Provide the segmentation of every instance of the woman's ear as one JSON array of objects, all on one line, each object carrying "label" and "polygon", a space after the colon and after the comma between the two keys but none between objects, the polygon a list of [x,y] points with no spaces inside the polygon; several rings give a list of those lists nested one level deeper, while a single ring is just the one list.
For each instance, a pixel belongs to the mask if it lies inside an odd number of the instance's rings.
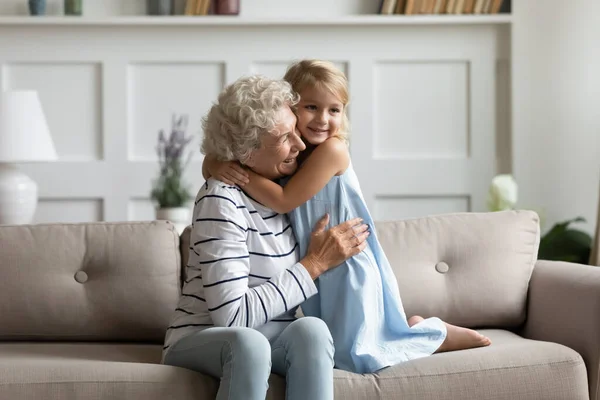
[{"label": "woman's ear", "polygon": [[247,159],[243,161],[240,161],[240,163],[244,166],[251,168],[255,165],[255,151],[252,151]]}]

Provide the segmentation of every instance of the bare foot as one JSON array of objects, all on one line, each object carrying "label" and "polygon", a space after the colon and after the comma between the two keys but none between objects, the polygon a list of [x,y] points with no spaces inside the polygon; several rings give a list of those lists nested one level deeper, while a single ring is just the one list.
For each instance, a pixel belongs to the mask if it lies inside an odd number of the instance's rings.
[{"label": "bare foot", "polygon": [[482,335],[474,330],[445,323],[447,330],[447,337],[440,347],[436,352],[443,352],[468,349],[487,346],[491,344],[491,340],[487,337]]}]

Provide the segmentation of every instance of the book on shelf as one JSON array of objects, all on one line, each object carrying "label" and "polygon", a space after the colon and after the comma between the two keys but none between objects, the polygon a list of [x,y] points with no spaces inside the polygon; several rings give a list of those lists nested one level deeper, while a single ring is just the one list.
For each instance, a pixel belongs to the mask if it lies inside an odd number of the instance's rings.
[{"label": "book on shelf", "polygon": [[427,15],[450,14],[487,14],[510,13],[511,4],[511,0],[380,0],[379,13],[383,15],[401,14],[404,15]]},{"label": "book on shelf", "polygon": [[201,15],[208,15],[210,10],[211,0],[186,0],[184,14],[188,16]]}]

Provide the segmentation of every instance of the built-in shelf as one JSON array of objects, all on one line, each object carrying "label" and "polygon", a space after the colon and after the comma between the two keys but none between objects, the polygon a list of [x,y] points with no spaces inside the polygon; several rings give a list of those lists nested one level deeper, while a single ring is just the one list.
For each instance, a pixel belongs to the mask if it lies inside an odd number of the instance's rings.
[{"label": "built-in shelf", "polygon": [[419,15],[415,16],[395,15],[377,15],[347,16],[331,18],[290,18],[264,19],[224,16],[146,16],[100,17],[54,17],[50,16],[0,17],[0,26],[73,26],[77,25],[90,26],[279,26],[283,25],[292,26],[361,26],[432,25],[469,25],[492,24],[510,24],[512,20],[511,14],[497,14],[495,15]]}]

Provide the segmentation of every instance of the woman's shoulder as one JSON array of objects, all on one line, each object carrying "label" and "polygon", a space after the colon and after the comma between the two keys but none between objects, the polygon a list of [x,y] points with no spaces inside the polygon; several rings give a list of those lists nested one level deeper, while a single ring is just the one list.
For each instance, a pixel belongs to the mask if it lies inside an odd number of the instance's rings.
[{"label": "woman's shoulder", "polygon": [[208,178],[199,190],[197,195],[196,200],[204,196],[216,196],[214,195],[223,196],[232,199],[237,199],[241,197],[242,190],[238,187],[229,185],[223,182],[213,178]]},{"label": "woman's shoulder", "polygon": [[209,207],[209,205],[217,206],[218,211],[224,213],[233,213],[240,217],[248,217],[249,213],[257,213],[262,217],[272,218],[274,214],[279,215],[267,207],[262,205],[251,197],[237,186],[232,186],[210,177],[203,185],[200,189],[196,197],[194,205],[194,214],[207,211],[200,211],[216,207]]},{"label": "woman's shoulder", "polygon": [[199,190],[194,201],[194,210],[205,208],[207,204],[218,205],[220,209],[228,209],[226,208],[237,209],[244,208],[245,204],[241,189],[236,186],[231,186],[212,178],[208,178]]}]

